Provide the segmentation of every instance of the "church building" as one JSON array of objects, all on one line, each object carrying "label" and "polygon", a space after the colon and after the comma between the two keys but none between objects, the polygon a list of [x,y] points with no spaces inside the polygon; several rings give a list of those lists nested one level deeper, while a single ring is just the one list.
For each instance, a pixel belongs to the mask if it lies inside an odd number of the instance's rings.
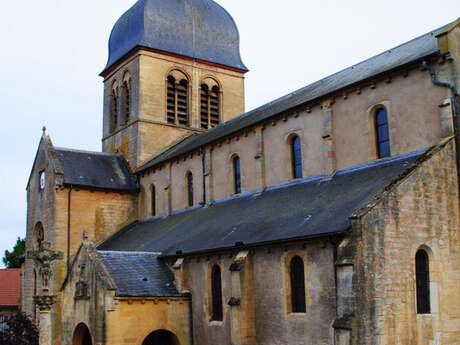
[{"label": "church building", "polygon": [[460,19],[250,111],[245,113],[244,82],[248,69],[240,56],[238,27],[229,13],[212,0],[140,0],[117,20],[110,37],[108,62],[101,72],[104,88],[102,153],[57,147],[44,130],[27,185],[27,251],[22,288],[22,309],[34,319],[40,330],[40,345],[460,345],[460,232],[459,224],[460,122]]}]

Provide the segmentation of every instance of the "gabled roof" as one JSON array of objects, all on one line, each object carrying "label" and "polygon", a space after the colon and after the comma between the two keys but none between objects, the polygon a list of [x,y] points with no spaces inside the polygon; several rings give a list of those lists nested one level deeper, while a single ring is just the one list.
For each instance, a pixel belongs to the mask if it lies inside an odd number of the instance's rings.
[{"label": "gabled roof", "polygon": [[451,26],[449,24],[380,54],[309,85],[224,123],[203,133],[191,136],[175,146],[154,158],[143,166],[139,171],[145,170],[186,153],[195,151],[203,146],[254,125],[298,106],[316,101],[330,94],[378,76],[390,71],[399,69],[431,56],[439,53],[436,36]]},{"label": "gabled roof", "polygon": [[127,252],[98,251],[98,255],[116,286],[116,296],[121,297],[178,297],[182,296],[177,290],[174,285],[174,277],[172,273],[164,263],[158,259],[159,253]]},{"label": "gabled roof", "polygon": [[20,305],[21,293],[21,269],[0,269],[0,308],[5,307],[18,307],[18,309]]},{"label": "gabled roof", "polygon": [[336,235],[346,232],[350,227],[350,216],[368,203],[388,185],[409,168],[425,153],[417,152],[407,155],[385,159],[336,172],[332,177],[318,176],[267,188],[261,192],[250,192],[207,205],[185,210],[166,217],[158,217],[134,223],[128,226],[99,246],[99,250],[125,251],[161,252],[163,256],[170,256],[215,251],[243,246],[253,246]]},{"label": "gabled roof", "polygon": [[96,152],[84,151],[55,147],[54,150],[63,170],[64,185],[71,185],[77,187],[82,187],[125,192],[134,192],[138,190],[138,184],[135,176],[131,174],[121,155]]}]

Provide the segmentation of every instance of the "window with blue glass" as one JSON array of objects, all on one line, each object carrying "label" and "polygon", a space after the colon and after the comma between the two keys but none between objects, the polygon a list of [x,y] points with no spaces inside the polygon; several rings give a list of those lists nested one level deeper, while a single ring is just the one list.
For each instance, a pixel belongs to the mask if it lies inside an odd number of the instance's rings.
[{"label": "window with blue glass", "polygon": [[237,156],[236,155],[233,159],[233,165],[234,185],[234,193],[237,194],[241,193],[241,171],[240,158]]},{"label": "window with blue glass", "polygon": [[378,158],[388,157],[391,155],[390,146],[389,130],[388,119],[388,113],[386,108],[379,108],[375,114],[375,130],[376,134],[377,154]]},{"label": "window with blue glass", "polygon": [[297,178],[302,178],[303,173],[302,172],[302,159],[301,142],[300,137],[296,135],[291,138],[291,150],[292,172],[292,176],[295,180]]},{"label": "window with blue glass", "polygon": [[186,176],[187,182],[188,200],[188,206],[193,206],[194,204],[194,191],[193,180],[193,176],[192,172],[188,171]]}]

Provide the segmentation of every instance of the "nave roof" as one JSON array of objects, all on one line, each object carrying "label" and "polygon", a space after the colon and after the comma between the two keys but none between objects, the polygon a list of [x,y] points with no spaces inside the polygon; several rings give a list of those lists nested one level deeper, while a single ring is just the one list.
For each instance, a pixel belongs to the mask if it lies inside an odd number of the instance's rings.
[{"label": "nave roof", "polygon": [[319,176],[295,181],[257,191],[245,193],[225,200],[216,201],[211,204],[187,209],[168,216],[160,217],[134,222],[117,233],[99,246],[98,250],[123,251],[161,252],[163,256],[172,256],[194,254],[292,241],[331,236],[345,233],[350,227],[350,217],[356,212],[370,202],[395,180],[416,165],[417,160],[423,158],[425,152],[418,152],[407,155],[385,159],[351,168],[338,171],[332,176]]}]

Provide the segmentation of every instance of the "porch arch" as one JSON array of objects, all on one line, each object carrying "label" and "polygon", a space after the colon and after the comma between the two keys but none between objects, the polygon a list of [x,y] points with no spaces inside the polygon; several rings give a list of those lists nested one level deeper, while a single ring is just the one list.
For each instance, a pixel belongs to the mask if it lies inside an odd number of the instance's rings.
[{"label": "porch arch", "polygon": [[174,333],[171,332],[166,330],[156,330],[148,335],[143,342],[142,345],[180,345],[180,343],[177,337]]},{"label": "porch arch", "polygon": [[91,334],[89,328],[83,323],[79,323],[81,324],[78,324],[74,331],[73,336],[72,345],[93,345]]}]

